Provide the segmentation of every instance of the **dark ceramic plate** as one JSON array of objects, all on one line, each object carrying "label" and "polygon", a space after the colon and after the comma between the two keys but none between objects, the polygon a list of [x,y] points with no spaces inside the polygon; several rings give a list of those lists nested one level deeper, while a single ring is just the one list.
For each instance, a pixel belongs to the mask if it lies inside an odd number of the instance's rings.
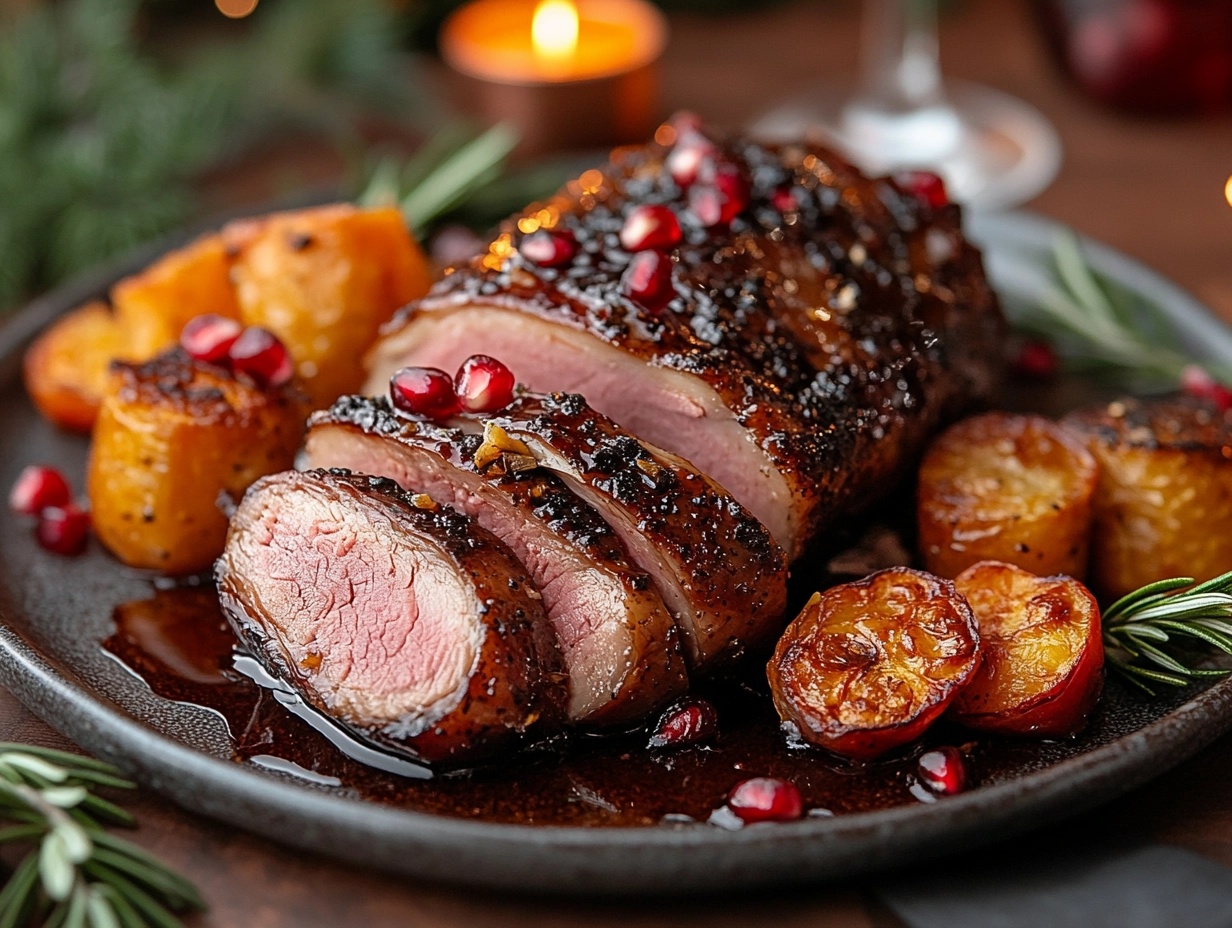
[{"label": "dark ceramic plate", "polygon": [[[1112,685],[1090,730],[1074,743],[1020,746],[967,793],[930,804],[899,801],[891,807],[731,831],[704,824],[612,828],[513,825],[418,812],[365,799],[346,787],[312,783],[235,760],[232,739],[222,719],[211,711],[161,698],[99,646],[113,632],[112,606],[150,596],[150,578],[122,568],[96,548],[77,560],[43,554],[30,540],[29,526],[5,512],[0,515],[0,535],[5,539],[0,577],[0,680],[38,714],[95,754],[114,762],[138,780],[194,811],[292,845],[369,866],[480,886],[559,892],[672,892],[839,878],[1009,836],[1110,799],[1177,764],[1232,726],[1232,679],[1151,700]],[[25,344],[49,321],[138,265],[135,260],[36,302],[0,332],[0,486],[9,486],[22,465],[35,460],[58,462],[80,483],[87,442],[49,429],[33,412],[20,383],[20,357]],[[1047,254],[1056,226],[1037,217],[1009,215],[973,221],[973,235],[985,246],[992,276],[1007,300],[1031,299],[1047,281]],[[1194,355],[1232,362],[1232,336],[1189,296],[1134,262],[1094,243],[1086,244],[1096,267],[1163,308]],[[1062,401],[1076,398],[1080,385],[1073,384]]]}]

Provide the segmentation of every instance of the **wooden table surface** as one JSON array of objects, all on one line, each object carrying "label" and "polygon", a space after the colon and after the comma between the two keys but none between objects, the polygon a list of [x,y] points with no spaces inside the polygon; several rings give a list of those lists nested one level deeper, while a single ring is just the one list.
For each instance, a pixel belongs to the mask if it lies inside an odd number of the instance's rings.
[{"label": "wooden table surface", "polygon": [[[1034,104],[1059,128],[1066,152],[1058,181],[1031,205],[1150,264],[1195,293],[1224,318],[1232,321],[1232,210],[1223,199],[1224,182],[1232,172],[1232,120],[1150,121],[1110,114],[1077,97],[1050,68],[1024,2],[969,0],[943,21],[942,42],[946,74],[994,85]],[[508,926],[717,926],[886,926],[899,924],[864,885],[822,886],[812,891],[770,891],[717,900],[592,902],[535,899],[461,891],[353,870],[323,858],[312,858],[191,816],[152,796],[131,803],[142,824],[134,838],[195,881],[212,908],[192,925],[255,928],[323,926]],[[855,66],[858,7],[855,3],[810,1],[725,17],[676,16],[663,70],[667,108],[690,108],[715,121],[735,125],[753,118],[785,95],[852,75]],[[1232,867],[1232,736],[1146,787],[1070,822],[1044,828],[1030,839],[989,853],[1016,857],[1029,851],[1101,841],[1151,841],[1182,845]],[[25,711],[11,696],[0,691],[0,739],[66,746],[65,741]]]}]

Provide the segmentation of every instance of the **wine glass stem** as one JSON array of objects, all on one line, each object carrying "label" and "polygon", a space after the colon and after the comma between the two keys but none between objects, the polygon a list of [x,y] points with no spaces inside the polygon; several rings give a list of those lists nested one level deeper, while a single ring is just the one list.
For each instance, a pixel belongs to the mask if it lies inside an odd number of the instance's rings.
[{"label": "wine glass stem", "polygon": [[866,0],[863,24],[863,61],[862,92],[863,102],[884,110],[905,112],[943,103],[937,32],[937,0]]}]

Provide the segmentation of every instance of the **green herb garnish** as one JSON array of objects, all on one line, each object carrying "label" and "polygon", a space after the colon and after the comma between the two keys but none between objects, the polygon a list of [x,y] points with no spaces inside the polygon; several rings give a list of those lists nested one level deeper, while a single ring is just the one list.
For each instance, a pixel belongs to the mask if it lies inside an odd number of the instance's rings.
[{"label": "green herb garnish", "polygon": [[105,831],[105,825],[133,826],[132,815],[92,791],[98,787],[131,789],[135,787],[108,764],[75,754],[18,744],[0,743],[0,845],[32,845],[0,890],[0,928],[38,923],[50,928],[177,928],[182,924],[175,915],[206,908],[193,886],[140,848]]},{"label": "green herb garnish", "polygon": [[1153,695],[1150,683],[1184,686],[1203,678],[1226,676],[1230,670],[1198,668],[1186,662],[1187,656],[1176,648],[1178,644],[1205,644],[1232,655],[1232,571],[1218,577],[1194,586],[1193,578],[1173,578],[1152,583],[1123,597],[1102,613],[1102,631],[1107,663],[1133,684]]}]

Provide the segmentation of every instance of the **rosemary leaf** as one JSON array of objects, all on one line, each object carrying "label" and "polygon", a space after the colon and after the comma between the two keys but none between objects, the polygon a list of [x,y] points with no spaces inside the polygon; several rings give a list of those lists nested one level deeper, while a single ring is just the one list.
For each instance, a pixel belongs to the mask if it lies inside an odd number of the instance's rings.
[{"label": "rosemary leaf", "polygon": [[24,858],[14,871],[0,893],[0,928],[15,928],[23,922],[26,914],[33,902],[39,876],[39,858],[32,854]]},{"label": "rosemary leaf", "polygon": [[87,918],[90,928],[123,928],[109,899],[104,887],[96,885],[90,888],[86,909]]}]

